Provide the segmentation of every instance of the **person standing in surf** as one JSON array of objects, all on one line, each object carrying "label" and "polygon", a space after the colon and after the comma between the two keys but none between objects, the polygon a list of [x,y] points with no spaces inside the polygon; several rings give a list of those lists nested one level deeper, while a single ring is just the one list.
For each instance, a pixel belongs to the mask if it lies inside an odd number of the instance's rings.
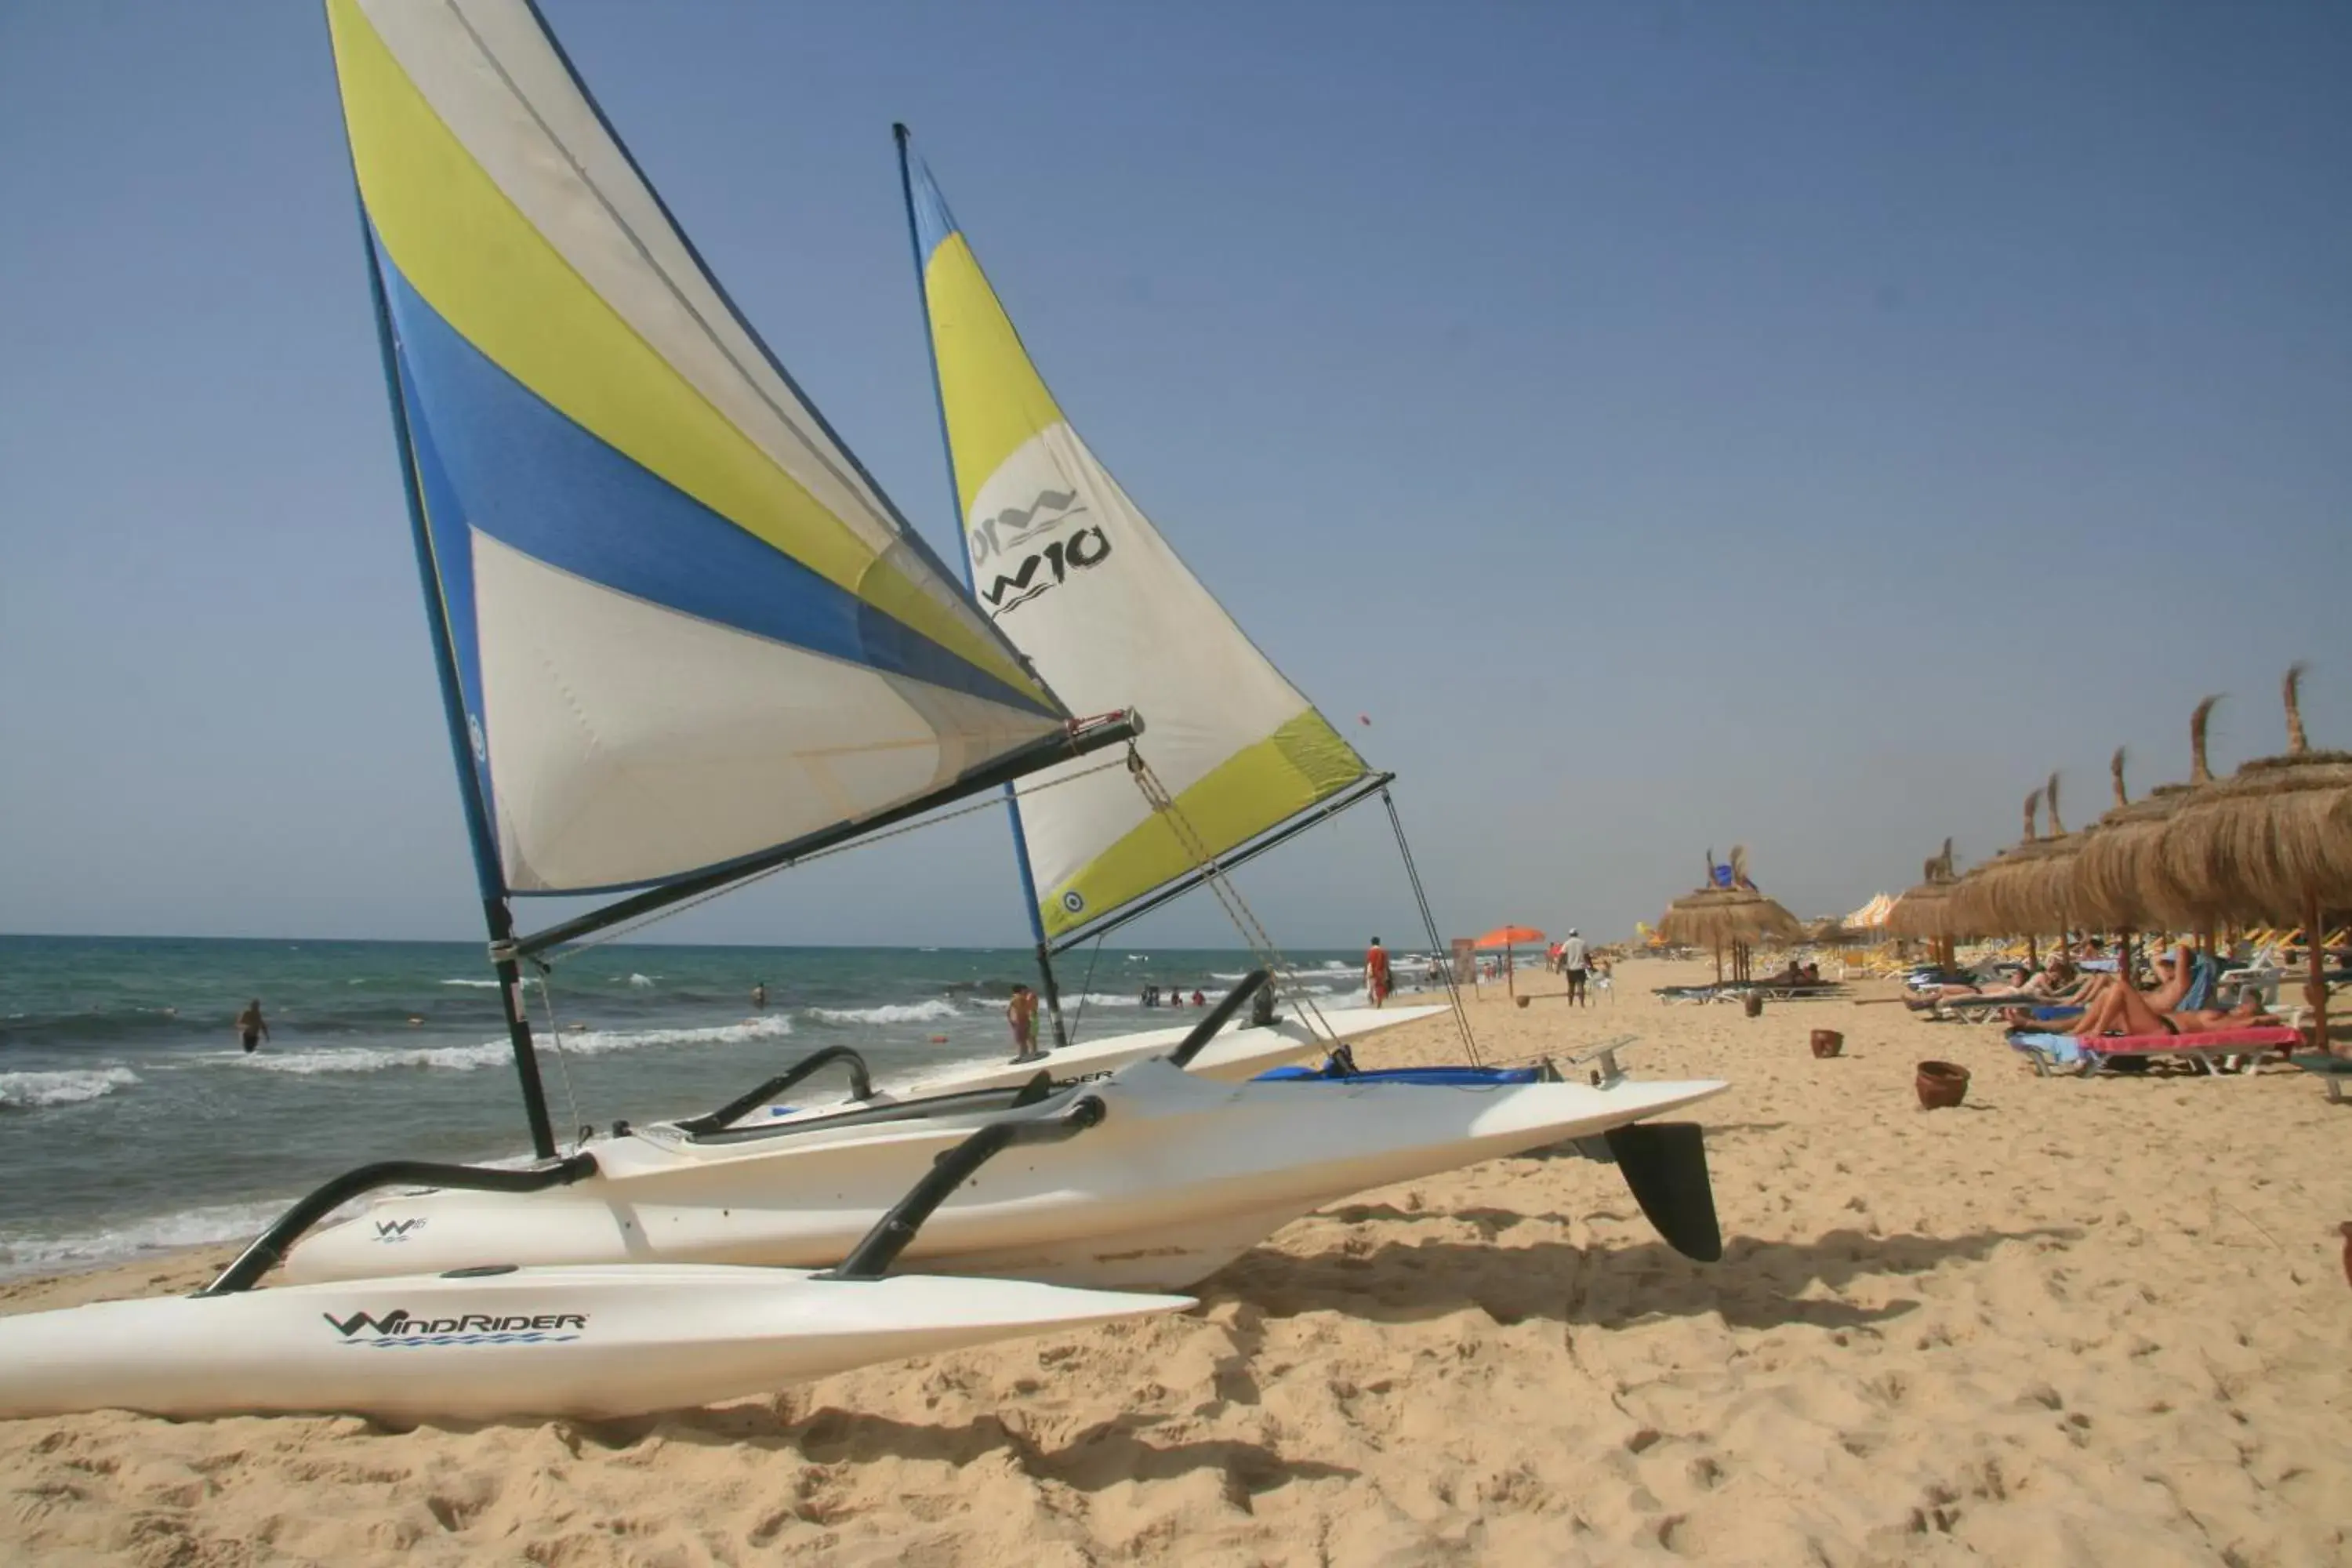
[{"label": "person standing in surf", "polygon": [[1391,989],[1391,976],[1389,957],[1379,938],[1375,935],[1367,952],[1364,965],[1368,993],[1372,1007],[1380,1008]]},{"label": "person standing in surf", "polygon": [[1016,984],[1013,989],[1006,1014],[1016,1047],[1016,1054],[1013,1060],[1017,1063],[1039,1059],[1044,1055],[1034,1046],[1037,1006],[1037,996],[1025,984]]},{"label": "person standing in surf", "polygon": [[269,1031],[257,998],[253,998],[236,1016],[236,1025],[244,1052],[250,1054],[257,1050],[259,1044],[269,1039]]},{"label": "person standing in surf", "polygon": [[767,1005],[768,994],[764,981],[756,982],[751,991],[751,999],[755,1009],[764,1011]]}]

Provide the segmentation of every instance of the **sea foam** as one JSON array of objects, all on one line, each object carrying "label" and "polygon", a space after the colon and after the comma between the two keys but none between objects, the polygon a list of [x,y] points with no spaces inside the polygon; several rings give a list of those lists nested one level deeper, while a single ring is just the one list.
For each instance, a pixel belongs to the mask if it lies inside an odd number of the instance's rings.
[{"label": "sea foam", "polygon": [[256,1236],[286,1208],[286,1200],[200,1207],[171,1214],[124,1220],[106,1228],[59,1237],[0,1235],[0,1278],[89,1268],[163,1251],[241,1240]]},{"label": "sea foam", "polygon": [[884,1005],[871,1007],[845,1009],[813,1007],[807,1010],[810,1016],[824,1022],[837,1024],[890,1024],[936,1022],[957,1018],[964,1016],[951,1004],[938,999],[911,1005]]},{"label": "sea foam", "polygon": [[[410,1047],[358,1047],[254,1055],[242,1059],[254,1069],[300,1075],[373,1072],[403,1068],[467,1071],[506,1065],[513,1059],[509,1042],[496,1040],[477,1045]],[[631,1031],[571,1030],[553,1037],[540,1030],[534,1036],[541,1050],[586,1058],[647,1047],[741,1042],[790,1036],[793,1028],[788,1017],[772,1016],[726,1026]]]},{"label": "sea foam", "polygon": [[95,1069],[33,1070],[0,1073],[0,1109],[37,1109],[55,1107],[94,1100],[140,1081],[136,1074],[125,1068],[114,1067]]}]

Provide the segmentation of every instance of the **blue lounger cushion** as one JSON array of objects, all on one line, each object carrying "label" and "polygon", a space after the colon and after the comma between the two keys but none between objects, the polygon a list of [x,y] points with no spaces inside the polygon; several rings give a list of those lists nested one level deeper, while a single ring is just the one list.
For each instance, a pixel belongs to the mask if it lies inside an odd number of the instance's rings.
[{"label": "blue lounger cushion", "polygon": [[1534,1083],[1539,1080],[1539,1070],[1534,1068],[1481,1068],[1460,1067],[1436,1067],[1374,1070],[1337,1076],[1302,1066],[1277,1067],[1257,1075],[1254,1081],[1394,1082],[1435,1086],[1484,1086]]}]

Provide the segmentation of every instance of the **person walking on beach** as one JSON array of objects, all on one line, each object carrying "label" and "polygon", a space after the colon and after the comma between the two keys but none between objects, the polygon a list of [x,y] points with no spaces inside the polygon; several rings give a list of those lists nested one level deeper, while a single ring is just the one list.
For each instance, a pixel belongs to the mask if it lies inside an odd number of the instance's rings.
[{"label": "person walking on beach", "polygon": [[1586,945],[1576,928],[1571,928],[1561,944],[1560,958],[1561,969],[1567,979],[1567,996],[1572,1005],[1587,1005],[1587,979],[1589,963]]},{"label": "person walking on beach", "polygon": [[1364,964],[1368,993],[1373,1007],[1380,1008],[1391,989],[1390,959],[1379,938],[1375,935],[1367,952]]},{"label": "person walking on beach", "polygon": [[269,1031],[257,998],[253,998],[236,1016],[236,1025],[244,1052],[250,1054],[257,1050],[259,1044],[269,1039]]},{"label": "person walking on beach", "polygon": [[1016,1047],[1015,1063],[1020,1063],[1039,1059],[1044,1055],[1034,1046],[1037,1008],[1037,996],[1025,984],[1016,984],[1013,988],[1006,1013]]}]

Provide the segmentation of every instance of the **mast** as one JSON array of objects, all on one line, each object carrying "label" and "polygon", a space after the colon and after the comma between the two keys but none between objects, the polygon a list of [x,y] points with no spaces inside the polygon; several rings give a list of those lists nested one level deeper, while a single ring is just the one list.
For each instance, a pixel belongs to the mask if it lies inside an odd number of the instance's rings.
[{"label": "mast", "polygon": [[358,205],[363,249],[403,479],[403,489],[416,552],[448,737],[457,771],[499,993],[535,1155],[541,1160],[553,1158],[557,1152],[521,989],[521,973],[515,948],[509,897],[492,836],[465,714],[437,564],[418,478],[403,383],[374,238],[362,202]]},{"label": "mast", "polygon": [[[961,540],[965,527],[952,444],[950,436],[935,340],[932,333],[920,233],[917,221],[909,155],[909,129],[901,121],[893,126],[919,298],[924,312],[926,350],[950,491],[950,511],[959,539],[957,549],[967,591],[976,595],[976,579],[971,553]],[[1003,797],[1027,918],[1032,931],[1044,997],[1056,1047],[1068,1044],[1052,959],[1054,950],[1045,930],[1017,793],[1010,781],[1003,785]]]},{"label": "mast", "polygon": [[[522,991],[525,963],[563,942],[698,898],[1137,733],[1129,711],[1082,721],[1033,673],[865,471],[721,290],[527,0],[325,0],[401,477],[484,917],[535,1153],[556,1152]],[[606,894],[604,907],[524,937],[515,930],[516,899]]]}]

